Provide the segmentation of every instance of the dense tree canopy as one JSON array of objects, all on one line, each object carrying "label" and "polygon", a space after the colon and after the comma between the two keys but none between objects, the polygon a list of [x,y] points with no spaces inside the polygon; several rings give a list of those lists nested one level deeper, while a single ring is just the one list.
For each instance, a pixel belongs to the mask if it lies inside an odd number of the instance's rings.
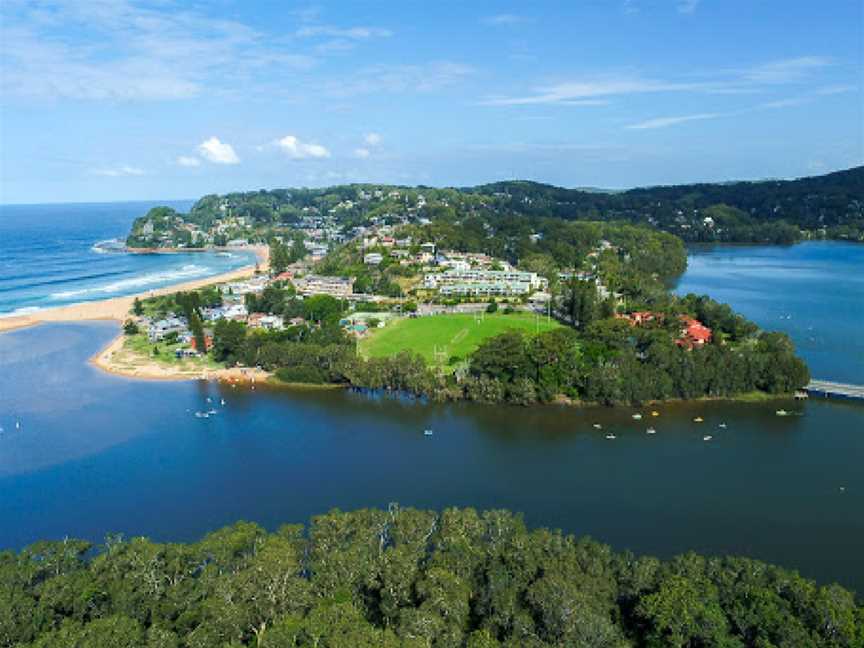
[{"label": "dense tree canopy", "polygon": [[0,647],[150,648],[427,647],[564,647],[621,648],[642,646],[809,647],[853,648],[864,643],[864,611],[850,592],[837,585],[819,586],[790,571],[745,558],[707,558],[690,553],[667,561],[612,552],[607,546],[544,529],[529,531],[519,517],[502,510],[479,513],[471,509],[449,509],[440,513],[392,507],[387,510],[336,511],[315,517],[308,529],[292,524],[270,534],[255,524],[240,522],[190,544],[158,544],[142,538],[111,537],[94,553],[84,541],[39,542],[19,552],[0,552]]}]

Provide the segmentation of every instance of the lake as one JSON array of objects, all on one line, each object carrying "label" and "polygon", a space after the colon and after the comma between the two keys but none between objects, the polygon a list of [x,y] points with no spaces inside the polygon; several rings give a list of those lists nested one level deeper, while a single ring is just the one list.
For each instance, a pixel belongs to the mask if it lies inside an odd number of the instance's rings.
[{"label": "lake", "polygon": [[[428,405],[343,391],[291,391],[260,386],[254,391],[198,381],[177,383],[125,379],[101,373],[85,361],[117,333],[115,324],[49,324],[0,335],[0,524],[0,547],[18,548],[37,539],[77,536],[99,541],[109,532],[150,536],[158,540],[188,540],[241,518],[273,528],[284,522],[301,522],[331,508],[385,507],[391,502],[423,508],[466,506],[520,510],[530,525],[555,527],[610,543],[614,548],[667,557],[691,549],[702,553],[747,555],[791,567],[822,582],[835,581],[864,592],[864,569],[859,548],[864,545],[864,405],[840,401],[744,403],[717,402],[672,404],[656,408],[661,416],[633,420],[635,409],[483,406],[472,404]],[[680,286],[719,295],[690,272],[715,276],[707,266],[717,251],[708,251],[704,262],[698,251]],[[793,323],[809,311],[794,311],[785,291],[770,293],[783,304]],[[219,413],[207,419],[195,418],[194,411],[213,407]],[[750,289],[758,291],[758,272],[748,278]],[[794,416],[777,417],[775,409],[793,410]],[[826,289],[818,292],[829,302],[836,297]],[[658,428],[655,436],[645,434],[648,424]],[[769,286],[779,281],[775,271],[767,279]],[[604,439],[610,429],[618,439]]]}]

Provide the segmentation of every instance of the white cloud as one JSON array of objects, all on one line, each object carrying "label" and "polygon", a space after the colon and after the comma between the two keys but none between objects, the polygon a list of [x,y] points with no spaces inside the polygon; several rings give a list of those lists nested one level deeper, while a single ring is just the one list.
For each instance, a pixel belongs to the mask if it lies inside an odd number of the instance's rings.
[{"label": "white cloud", "polygon": [[653,93],[684,92],[698,92],[716,94],[750,94],[765,91],[774,85],[791,84],[808,79],[815,72],[832,63],[829,58],[817,56],[805,56],[769,62],[744,69],[724,71],[722,76],[707,77],[701,80],[674,81],[629,75],[594,77],[572,80],[535,88],[532,92],[515,96],[493,96],[481,101],[481,105],[502,106],[555,104],[572,105],[596,105],[613,96]]},{"label": "white cloud", "polygon": [[327,148],[320,144],[303,142],[293,135],[287,135],[273,143],[276,146],[283,152],[293,159],[305,159],[309,158],[320,159],[330,157],[330,152]]},{"label": "white cloud", "polygon": [[601,105],[606,102],[598,100],[600,98],[620,95],[691,90],[705,86],[699,83],[679,83],[633,77],[622,77],[571,81],[538,88],[534,93],[526,96],[489,98],[481,103],[485,105],[525,105],[548,104],[588,105]]},{"label": "white cloud", "polygon": [[346,28],[341,28],[330,26],[307,26],[301,28],[294,33],[299,38],[319,37],[342,38],[357,40],[366,40],[374,38],[384,38],[392,36],[393,32],[387,29],[372,27],[366,27],[362,26]]},{"label": "white cloud", "polygon": [[315,65],[316,58],[291,50],[296,46],[287,41],[271,38],[238,21],[207,16],[194,9],[175,9],[172,3],[134,3],[130,0],[78,2],[67,0],[47,0],[41,3],[13,2],[0,3],[0,40],[3,44],[3,72],[0,76],[0,93],[9,97],[128,101],[141,100],[180,100],[201,95],[207,90],[222,94],[245,91],[260,85],[261,71],[268,68],[280,71],[305,70]]},{"label": "white cloud", "polygon": [[230,144],[224,143],[214,136],[199,144],[198,149],[200,155],[210,162],[221,164],[238,164],[240,160],[233,148]]},{"label": "white cloud", "polygon": [[701,113],[692,115],[665,117],[655,118],[626,126],[627,129],[634,129],[638,130],[663,128],[687,122],[714,119],[730,115],[728,113]]},{"label": "white cloud", "polygon": [[690,14],[695,12],[701,1],[702,0],[678,0],[677,7],[677,12],[684,14]]},{"label": "white cloud", "polygon": [[116,167],[93,169],[92,174],[108,177],[139,176],[145,175],[145,171],[140,168],[127,165],[121,165]]},{"label": "white cloud", "polygon": [[350,78],[329,84],[328,94],[341,98],[366,94],[417,92],[430,92],[459,83],[475,73],[474,68],[465,64],[448,61],[437,61],[419,65],[377,65],[353,72]]},{"label": "white cloud", "polygon": [[381,144],[382,140],[382,136],[378,133],[374,132],[369,132],[364,137],[364,142],[370,146],[377,146]]},{"label": "white cloud", "polygon": [[354,156],[361,159],[366,159],[370,157],[371,151],[367,148],[358,148],[354,150]]},{"label": "white cloud", "polygon": [[196,167],[200,166],[200,160],[193,156],[181,156],[183,155],[177,157],[175,162],[178,166],[189,167]]},{"label": "white cloud", "polygon": [[790,83],[800,81],[807,77],[810,73],[832,64],[828,57],[814,56],[804,56],[789,59],[774,61],[752,67],[744,71],[744,78],[750,82],[767,84]]}]

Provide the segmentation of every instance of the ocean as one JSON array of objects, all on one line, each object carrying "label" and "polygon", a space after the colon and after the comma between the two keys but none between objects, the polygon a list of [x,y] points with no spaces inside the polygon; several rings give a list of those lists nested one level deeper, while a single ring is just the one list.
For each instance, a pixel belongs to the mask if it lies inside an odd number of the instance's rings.
[{"label": "ocean", "polygon": [[232,251],[228,253],[200,252],[177,254],[135,254],[107,251],[98,244],[126,237],[134,219],[156,205],[167,205],[186,212],[194,201],[162,201],[117,203],[22,205],[0,205],[0,317],[31,312],[36,310],[138,293],[226,272],[255,262],[254,252]]}]

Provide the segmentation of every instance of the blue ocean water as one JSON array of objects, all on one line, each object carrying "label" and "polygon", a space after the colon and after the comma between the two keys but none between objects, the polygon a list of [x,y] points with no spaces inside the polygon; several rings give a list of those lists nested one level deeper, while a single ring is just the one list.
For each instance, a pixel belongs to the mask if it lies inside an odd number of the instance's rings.
[{"label": "blue ocean water", "polygon": [[105,252],[94,246],[105,240],[125,238],[133,220],[157,204],[166,204],[180,211],[188,211],[193,201],[117,203],[28,205],[0,205],[0,316],[137,293],[225,272],[254,263],[256,258],[252,252],[164,254],[132,254],[121,252]]}]

